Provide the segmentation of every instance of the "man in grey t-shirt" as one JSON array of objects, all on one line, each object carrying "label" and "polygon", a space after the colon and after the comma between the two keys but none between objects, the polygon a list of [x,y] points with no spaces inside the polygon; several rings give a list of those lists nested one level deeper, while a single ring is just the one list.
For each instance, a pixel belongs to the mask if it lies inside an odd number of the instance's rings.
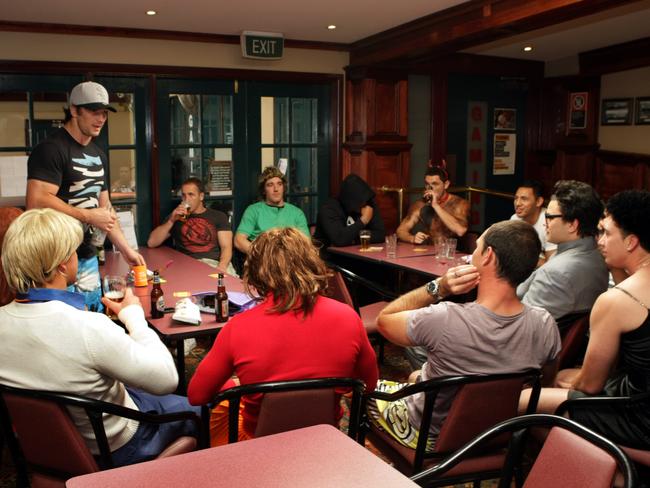
[{"label": "man in grey t-shirt", "polygon": [[[418,375],[422,381],[451,375],[512,373],[534,368],[543,368],[545,381],[553,381],[556,369],[555,360],[561,346],[559,334],[554,319],[543,309],[522,304],[515,294],[516,287],[534,270],[541,248],[539,238],[531,225],[522,221],[505,221],[493,225],[477,240],[477,247],[472,256],[472,264],[452,268],[442,277],[393,301],[378,316],[378,331],[390,341],[403,346],[423,346],[427,351],[427,359]],[[374,418],[397,439],[407,445],[413,446],[416,441],[415,431],[420,422],[424,399],[421,394],[398,403],[376,402],[378,415]],[[436,436],[446,415],[455,390],[440,392],[436,401],[431,427],[432,434]],[[435,304],[449,295],[465,293],[478,286],[476,302],[461,304],[447,302]]]}]

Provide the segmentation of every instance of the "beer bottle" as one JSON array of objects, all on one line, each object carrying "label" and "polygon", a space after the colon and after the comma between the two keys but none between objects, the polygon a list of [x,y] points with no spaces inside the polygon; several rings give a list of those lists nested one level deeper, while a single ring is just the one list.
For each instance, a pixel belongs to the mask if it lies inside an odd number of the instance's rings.
[{"label": "beer bottle", "polygon": [[151,293],[151,318],[155,319],[163,317],[164,313],[165,306],[163,292],[161,288],[159,272],[154,270],[153,287]]},{"label": "beer bottle", "polygon": [[217,293],[215,297],[215,311],[216,321],[220,323],[228,321],[229,314],[228,297],[223,280],[224,276],[221,272],[218,275],[218,282]]},{"label": "beer bottle", "polygon": [[99,246],[101,247],[97,247],[97,252],[98,262],[100,266],[105,264],[105,250],[103,246]]}]

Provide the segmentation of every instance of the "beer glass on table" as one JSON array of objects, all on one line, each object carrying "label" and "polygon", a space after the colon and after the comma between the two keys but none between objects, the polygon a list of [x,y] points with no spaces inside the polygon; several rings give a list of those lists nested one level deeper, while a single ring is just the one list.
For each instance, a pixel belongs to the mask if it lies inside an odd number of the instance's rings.
[{"label": "beer glass on table", "polygon": [[[103,284],[104,296],[109,299],[116,302],[121,302],[124,298],[127,284],[125,279],[123,276],[111,275],[106,275],[103,280]],[[119,318],[106,306],[106,315],[112,320],[116,320]]]},{"label": "beer glass on table", "polygon": [[359,233],[360,242],[361,246],[361,250],[368,250],[370,246],[371,232],[368,230],[361,230]]}]

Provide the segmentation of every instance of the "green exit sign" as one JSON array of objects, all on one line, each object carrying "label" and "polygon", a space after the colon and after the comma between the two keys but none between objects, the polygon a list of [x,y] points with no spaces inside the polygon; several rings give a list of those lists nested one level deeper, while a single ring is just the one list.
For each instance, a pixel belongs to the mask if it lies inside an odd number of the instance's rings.
[{"label": "green exit sign", "polygon": [[241,44],[243,57],[257,59],[282,59],[283,47],[284,40],[283,35],[279,33],[275,33],[248,31],[244,31],[241,35]]}]

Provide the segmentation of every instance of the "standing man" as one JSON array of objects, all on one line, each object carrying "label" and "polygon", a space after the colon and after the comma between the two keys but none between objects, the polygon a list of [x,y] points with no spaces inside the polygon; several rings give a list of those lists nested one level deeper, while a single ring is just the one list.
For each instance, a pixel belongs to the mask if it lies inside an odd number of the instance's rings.
[{"label": "standing man", "polygon": [[398,238],[403,241],[415,244],[421,244],[428,241],[432,242],[439,237],[462,237],[467,231],[470,205],[468,201],[457,196],[446,193],[450,185],[449,176],[444,166],[430,166],[427,170],[424,177],[425,185],[425,192],[422,199],[414,203],[409,209],[407,217],[403,219],[396,231]]},{"label": "standing man", "polygon": [[223,212],[206,208],[204,204],[205,191],[203,183],[200,179],[193,177],[186,180],[181,187],[182,201],[174,210],[164,223],[155,228],[151,233],[147,243],[148,247],[158,247],[168,238],[172,236],[175,248],[214,267],[225,273],[237,276],[236,272],[231,263],[232,255],[232,242],[233,236],[228,218]]},{"label": "standing man", "polygon": [[285,175],[277,168],[272,166],[266,168],[258,179],[258,189],[261,201],[248,206],[243,215],[236,233],[234,243],[236,248],[244,254],[248,254],[251,243],[259,234],[271,228],[282,227],[295,227],[309,237],[310,233],[305,215],[301,209],[285,201],[285,194],[287,185]]},{"label": "standing man", "polygon": [[371,234],[370,243],[384,242],[385,234],[384,224],[375,201],[375,193],[365,180],[355,174],[349,174],[342,182],[338,198],[329,198],[321,207],[318,216],[314,238],[319,240],[326,247],[330,245],[339,246],[346,246],[359,242],[359,232],[364,229],[369,230]]},{"label": "standing man", "polygon": [[[425,347],[427,358],[418,374],[421,381],[456,375],[480,375],[514,373],[543,367],[543,377],[546,382],[552,382],[556,369],[555,359],[561,348],[559,332],[552,317],[543,309],[522,304],[515,294],[516,286],[525,279],[535,267],[540,250],[540,242],[533,228],[524,222],[504,221],[491,226],[477,241],[477,247],[472,256],[472,264],[451,268],[444,276],[393,301],[380,312],[377,322],[379,332],[390,341],[401,346],[420,346]],[[424,395],[414,395],[395,402],[372,401],[368,404],[373,420],[379,423],[400,442],[413,448],[417,442],[417,431],[424,404]],[[437,436],[457,388],[445,388],[437,395],[430,432]],[[460,304],[441,300],[453,294],[465,293],[478,286],[476,302]],[[381,380],[378,389],[391,392],[399,389],[401,385]]]},{"label": "standing man", "polygon": [[75,218],[84,224],[84,240],[77,251],[79,259],[77,279],[74,285],[75,290],[84,294],[87,307],[92,310],[102,310],[100,280],[96,249],[91,243],[93,232],[106,232],[110,239],[131,265],[144,264],[144,258],[129,246],[122,232],[109,200],[106,155],[92,140],[100,133],[107,119],[108,111],[116,112],[109,104],[108,92],[101,84],[88,81],[76,85],[70,94],[69,107],[64,109],[65,117],[64,125],[35,147],[28,160],[28,175],[26,197],[26,208],[52,208]]},{"label": "standing man", "polygon": [[514,202],[515,214],[512,215],[511,220],[522,220],[532,225],[538,233],[542,247],[542,252],[537,266],[541,265],[555,253],[557,249],[557,245],[551,242],[547,242],[546,235],[545,214],[546,210],[543,206],[544,200],[542,186],[540,182],[532,180],[526,180],[517,188]]},{"label": "standing man", "polygon": [[592,187],[586,183],[572,180],[564,180],[556,183],[545,217],[547,230],[547,241],[557,244],[557,253],[544,265],[535,270],[531,276],[517,288],[517,294],[524,304],[545,308],[556,320],[570,313],[591,310],[596,298],[608,288],[608,271],[604,260],[596,245],[597,227],[603,212],[603,205],[598,195]]}]

